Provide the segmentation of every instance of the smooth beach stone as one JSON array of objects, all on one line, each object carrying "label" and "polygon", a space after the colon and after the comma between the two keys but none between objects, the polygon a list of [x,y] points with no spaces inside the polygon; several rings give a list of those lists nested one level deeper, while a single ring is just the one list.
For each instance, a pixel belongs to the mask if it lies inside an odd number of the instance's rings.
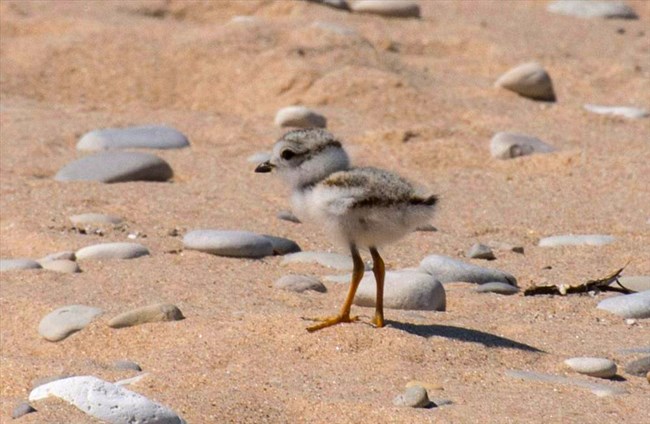
[{"label": "smooth beach stone", "polygon": [[186,423],[174,411],[139,394],[109,382],[105,381],[93,376],[75,376],[46,384],[33,389],[29,396],[31,402],[41,400],[51,396],[59,398],[76,407],[86,414],[108,423],[117,424],[131,423],[164,424],[179,424]]},{"label": "smooth beach stone", "polygon": [[114,128],[100,129],[89,132],[82,136],[76,146],[77,150],[91,151],[117,149],[141,148],[158,149],[174,149],[183,148],[189,146],[188,139],[176,129],[165,126],[152,125],[150,126],[138,126],[122,128]]},{"label": "smooth beach stone", "polygon": [[547,10],[550,12],[570,16],[582,18],[603,18],[610,19],[614,18],[627,19],[637,19],[638,16],[633,9],[621,1],[612,1],[592,0],[588,1],[580,0],[557,0],[547,4]]},{"label": "smooth beach stone", "polygon": [[247,162],[252,163],[259,164],[263,162],[267,161],[271,159],[271,154],[267,152],[259,152],[251,155],[247,158]]},{"label": "smooth beach stone", "polygon": [[73,333],[82,329],[88,325],[92,320],[103,313],[102,309],[83,305],[70,305],[56,309],[44,317],[40,322],[38,329],[39,334],[47,340],[54,342],[59,341],[64,339]]},{"label": "smooth beach stone", "polygon": [[140,372],[142,369],[139,364],[129,360],[118,360],[114,362],[113,362],[112,366],[116,369],[125,370],[131,370]]},{"label": "smooth beach stone", "polygon": [[645,291],[634,294],[622,295],[612,297],[605,299],[598,303],[597,309],[604,310],[624,318],[650,318],[650,291]]},{"label": "smooth beach stone", "polygon": [[76,256],[74,251],[62,251],[46,255],[46,256],[38,260],[39,264],[41,262],[61,260],[68,260],[72,261],[76,260]]},{"label": "smooth beach stone", "polygon": [[40,263],[43,269],[64,273],[76,273],[81,272],[79,265],[75,261],[65,260],[61,260],[41,261]]},{"label": "smooth beach stone", "polygon": [[630,119],[638,119],[646,117],[650,114],[647,110],[639,108],[632,107],[614,106],[603,106],[590,104],[586,104],[582,107],[588,111],[599,114],[618,116],[624,117]]},{"label": "smooth beach stone", "polygon": [[142,324],[146,323],[159,322],[176,321],[185,319],[179,308],[171,304],[160,303],[142,307],[117,315],[108,322],[108,326],[114,328],[123,328]]},{"label": "smooth beach stone", "polygon": [[356,13],[363,13],[374,14],[387,17],[397,17],[404,18],[411,17],[420,18],[420,7],[416,2],[407,0],[357,0],[351,4],[351,10]]},{"label": "smooth beach stone", "polygon": [[[391,309],[444,311],[446,307],[446,295],[443,285],[429,274],[411,271],[387,271],[385,277],[383,307]],[[369,307],[374,307],[376,303],[376,281],[373,272],[367,272],[362,279],[355,296],[353,303],[358,306]]]},{"label": "smooth beach stone", "polygon": [[[628,289],[636,292],[640,292],[650,290],[650,276],[622,276],[617,279],[621,284],[623,286]],[[608,285],[614,287],[620,287],[616,281],[613,282]]]},{"label": "smooth beach stone", "polygon": [[538,62],[528,62],[520,65],[509,70],[496,80],[495,86],[503,88],[514,92],[520,95],[534,100],[555,101],[556,97],[553,88],[552,80],[546,70]]},{"label": "smooth beach stone", "polygon": [[429,274],[442,283],[455,282],[463,282],[476,283],[480,284],[494,282],[501,282],[515,286],[517,285],[515,277],[509,274],[499,270],[482,267],[467,263],[448,257],[440,255],[431,255],[424,258],[421,262],[419,268],[424,272]]},{"label": "smooth beach stone", "polygon": [[124,220],[121,218],[109,215],[96,213],[85,213],[81,214],[74,215],[69,218],[73,225],[77,226],[87,224],[104,224],[115,225],[120,223]]},{"label": "smooth beach stone", "polygon": [[552,236],[540,239],[538,245],[541,247],[574,246],[586,245],[591,246],[600,246],[609,244],[615,241],[614,236],[593,234],[591,235],[578,235],[569,234],[563,235]]},{"label": "smooth beach stone", "polygon": [[604,378],[610,378],[616,375],[617,370],[617,366],[612,360],[604,358],[586,357],[578,357],[565,360],[564,362],[568,367],[577,372],[583,374],[595,377]]},{"label": "smooth beach stone", "polygon": [[266,238],[271,242],[274,255],[283,255],[297,252],[302,251],[300,247],[297,243],[292,240],[285,238],[274,236],[266,235],[262,235]]},{"label": "smooth beach stone", "polygon": [[18,404],[12,411],[11,416],[12,419],[16,419],[19,418],[24,415],[34,412],[36,412],[36,409],[32,407],[29,403],[23,401]]},{"label": "smooth beach stone", "polygon": [[487,282],[479,285],[473,290],[480,293],[494,293],[506,295],[511,295],[516,293],[520,290],[518,287],[505,283],[501,282]]},{"label": "smooth beach stone", "polygon": [[[326,267],[340,270],[349,271],[353,270],[353,262],[351,256],[336,253],[324,252],[305,251],[285,255],[280,265],[286,265],[294,263],[316,263]],[[366,269],[368,269],[366,264]]]},{"label": "smooth beach stone", "polygon": [[106,183],[112,183],[134,181],[167,181],[173,176],[173,172],[169,164],[162,159],[152,154],[139,152],[111,151],[86,156],[68,164],[55,175],[55,181],[96,181]]},{"label": "smooth beach stone", "polygon": [[431,403],[428,397],[427,390],[420,386],[413,386],[406,389],[404,393],[401,394],[394,398],[393,403],[396,406],[405,407],[420,408],[428,407]]},{"label": "smooth beach stone", "polygon": [[279,289],[301,293],[308,290],[316,291],[323,293],[327,291],[326,287],[317,279],[313,277],[301,275],[287,275],[280,278],[274,282],[273,286]]},{"label": "smooth beach stone", "polygon": [[598,384],[583,380],[548,374],[519,370],[508,370],[504,373],[511,377],[531,381],[536,381],[556,384],[569,385],[588,389],[593,393],[600,397],[615,395],[626,394],[627,392],[625,389],[610,385]]},{"label": "smooth beach stone", "polygon": [[119,242],[115,243],[102,243],[89,246],[79,249],[76,253],[76,257],[78,260],[91,259],[96,259],[100,260],[107,259],[131,259],[136,258],[150,254],[149,250],[144,246],[138,243],[124,242]]},{"label": "smooth beach stone", "polygon": [[276,214],[277,218],[283,220],[295,223],[301,223],[301,222],[292,212],[288,211],[281,211]]},{"label": "smooth beach stone", "polygon": [[30,259],[24,259],[0,259],[0,271],[20,270],[37,269],[41,269],[42,267],[38,262]]},{"label": "smooth beach stone", "polygon": [[642,377],[646,375],[650,370],[650,356],[646,356],[631,362],[627,364],[624,368],[625,372],[631,375]]},{"label": "smooth beach stone", "polygon": [[325,117],[304,106],[290,106],[279,110],[275,117],[275,125],[283,127],[313,128],[311,127],[326,128],[327,121]]},{"label": "smooth beach stone", "polygon": [[192,250],[196,250],[220,256],[248,258],[259,258],[273,255],[274,253],[272,240],[262,235],[246,231],[199,230],[195,230],[186,234],[183,239],[184,248]]},{"label": "smooth beach stone", "polygon": [[475,259],[479,259],[492,260],[496,259],[494,254],[490,247],[479,243],[476,243],[469,249],[466,255],[467,257]]},{"label": "smooth beach stone", "polygon": [[490,142],[490,152],[492,157],[498,159],[509,159],[539,153],[549,153],[555,151],[554,147],[534,137],[520,134],[504,132],[499,132],[493,136]]}]

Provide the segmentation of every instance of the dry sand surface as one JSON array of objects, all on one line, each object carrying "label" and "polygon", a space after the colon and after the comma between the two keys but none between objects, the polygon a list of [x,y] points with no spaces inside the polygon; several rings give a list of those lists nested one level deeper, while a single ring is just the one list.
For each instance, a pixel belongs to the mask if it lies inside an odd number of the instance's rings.
[{"label": "dry sand surface", "polygon": [[[563,361],[571,356],[604,356],[622,365],[637,357],[618,350],[650,344],[650,322],[641,319],[632,324],[595,306],[611,294],[530,297],[474,293],[472,283],[448,283],[446,312],[387,310],[388,327],[379,330],[363,323],[340,325],[309,335],[304,317],[328,315],[339,308],[347,289],[345,284],[327,283],[328,293],[293,293],[272,288],[275,279],[293,272],[321,277],[337,272],[317,265],[281,266],[279,255],[259,260],[227,258],[182,249],[182,236],[189,230],[203,228],[247,230],[291,238],[305,250],[337,250],[317,227],[278,220],[275,213],[289,208],[288,189],[270,174],[254,174],[249,155],[266,150],[286,130],[273,126],[275,111],[287,105],[304,104],[327,116],[329,129],[343,140],[355,163],[392,169],[440,194],[440,206],[432,223],[438,232],[417,232],[382,250],[389,269],[417,266],[426,255],[441,254],[513,273],[523,289],[534,284],[578,283],[605,275],[630,261],[623,275],[650,275],[650,120],[608,117],[584,111],[583,103],[650,107],[650,1],[627,1],[639,14],[639,20],[580,19],[548,13],[544,1],[420,1],[423,19],[394,19],[350,13],[301,1],[0,1],[0,241],[2,258],[35,258],[96,243],[127,240],[135,232],[153,254],[133,260],[79,261],[83,272],[70,275],[41,270],[2,272],[0,422],[8,422],[13,406],[28,397],[35,379],[60,375],[94,375],[112,382],[137,374],[110,367],[116,359],[139,362],[147,376],[130,388],[173,409],[189,422],[278,423],[525,423],[650,423],[650,386],[645,379],[624,374],[612,381],[580,376],[564,368]],[[170,162],[175,174],[170,182],[91,183],[54,181],[57,170],[85,153],[74,150],[79,137],[92,129],[164,122],[189,136],[191,148],[152,152]],[[553,78],[557,103],[536,102],[492,86],[497,77],[515,65],[533,60],[541,62]],[[41,318],[56,308],[75,303],[103,308],[104,315],[62,342],[47,342],[36,332]],[[558,152],[499,161],[490,157],[489,139],[500,130],[533,135],[556,147]],[[105,323],[120,312],[158,302],[175,303],[187,319],[111,330]],[[625,388],[629,394],[600,398],[584,388],[518,380],[504,374],[510,369],[544,372]],[[399,408],[391,403],[411,379],[442,385],[428,396],[452,400],[452,405],[429,409]],[[27,423],[83,423],[96,421],[60,400],[34,402],[37,411],[15,421]],[[565,233],[613,235],[617,241],[602,247],[538,248],[539,238]],[[94,235],[74,231],[68,217],[89,211],[124,217],[126,223]],[[468,260],[463,254],[473,243],[493,240],[523,245],[526,253],[497,252],[497,261]],[[367,324],[374,310],[354,307]],[[254,21],[230,20],[236,15],[251,15]],[[322,23],[350,29],[340,34]]]}]

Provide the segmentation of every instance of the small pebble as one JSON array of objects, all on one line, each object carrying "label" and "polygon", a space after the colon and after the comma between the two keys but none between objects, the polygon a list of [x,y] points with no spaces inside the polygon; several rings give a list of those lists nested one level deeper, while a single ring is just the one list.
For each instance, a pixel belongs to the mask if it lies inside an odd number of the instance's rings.
[{"label": "small pebble", "polygon": [[604,358],[586,357],[576,357],[565,360],[564,363],[570,368],[576,372],[594,377],[605,378],[610,378],[615,376],[617,371],[617,366],[612,360]]},{"label": "small pebble", "polygon": [[73,181],[97,181],[105,183],[112,183],[134,181],[166,181],[173,177],[173,172],[169,164],[162,159],[151,154],[139,152],[115,151],[109,151],[89,155],[70,163],[61,169],[55,176],[55,180],[64,182]]},{"label": "small pebble", "polygon": [[615,18],[626,19],[638,19],[638,16],[632,8],[620,1],[593,0],[589,1],[579,0],[557,0],[547,4],[547,10],[553,13],[582,18],[602,18],[611,19]]},{"label": "small pebble", "polygon": [[637,376],[642,377],[650,371],[650,356],[646,356],[639,359],[633,361],[627,364],[624,368],[625,372],[628,374]]},{"label": "small pebble", "polygon": [[69,218],[73,225],[77,226],[81,226],[85,224],[99,224],[116,225],[122,222],[122,218],[117,217],[109,215],[96,213],[86,213],[74,215]]},{"label": "small pebble", "polygon": [[520,289],[517,287],[506,283],[500,282],[489,282],[478,285],[475,289],[476,292],[483,293],[495,293],[505,295],[511,295],[517,293]]},{"label": "small pebble", "polygon": [[590,104],[586,104],[582,107],[587,110],[594,113],[607,115],[618,116],[624,117],[630,119],[638,119],[646,117],[650,115],[648,111],[644,109],[632,107],[614,106],[616,107],[608,106],[602,106]]},{"label": "small pebble", "polygon": [[192,250],[196,250],[220,256],[248,258],[259,258],[274,255],[274,249],[273,242],[268,237],[247,231],[198,230],[194,230],[186,234],[183,239],[184,248]]},{"label": "small pebble", "polygon": [[[445,290],[441,283],[429,274],[415,271],[387,271],[385,277],[384,294],[383,298],[384,302],[383,307],[391,309],[444,311],[446,307],[446,297]],[[374,307],[376,302],[376,281],[373,272],[367,272],[362,279],[354,299],[354,305],[368,307]]]},{"label": "small pebble", "polygon": [[495,86],[507,89],[520,95],[534,100],[551,101],[555,101],[556,99],[551,78],[545,69],[538,62],[528,62],[511,69],[505,73],[495,82]]},{"label": "small pebble", "polygon": [[145,246],[137,243],[123,242],[118,242],[116,243],[104,243],[88,246],[78,250],[75,257],[79,260],[90,259],[102,260],[107,259],[132,259],[151,254]]},{"label": "small pebble", "polygon": [[327,121],[325,117],[304,106],[289,106],[278,111],[275,118],[275,125],[281,127],[287,127],[310,128],[315,127],[322,128],[326,128]]},{"label": "small pebble", "polygon": [[621,295],[610,297],[599,302],[597,308],[601,309],[625,318],[650,318],[650,291],[644,291],[635,294]]},{"label": "small pebble", "polygon": [[95,130],[85,134],[79,141],[76,146],[77,150],[88,151],[92,151],[118,149],[143,148],[154,149],[174,149],[183,148],[189,146],[189,141],[185,136],[176,129],[160,125],[152,125],[150,126],[138,126],[123,128],[111,128]]},{"label": "small pebble", "polygon": [[275,281],[273,285],[276,288],[301,293],[308,290],[316,291],[323,293],[327,291],[325,286],[317,279],[313,277],[301,275],[286,275]]},{"label": "small pebble", "polygon": [[577,235],[569,234],[567,235],[562,235],[552,236],[540,239],[538,245],[541,247],[574,246],[600,246],[609,244],[615,241],[614,236],[593,234],[587,235]]},{"label": "small pebble", "polygon": [[492,158],[501,159],[510,159],[533,154],[550,153],[556,150],[550,145],[545,143],[537,138],[525,135],[505,132],[499,132],[493,136],[490,142],[490,150]]},{"label": "small pebble", "polygon": [[324,252],[303,251],[287,255],[285,255],[280,265],[286,265],[296,263],[316,263],[326,267],[347,271],[351,271],[354,268],[351,256],[334,253]]},{"label": "small pebble", "polygon": [[30,259],[0,259],[0,272],[15,270],[41,269],[42,267],[38,262]]},{"label": "small pebble", "polygon": [[64,273],[76,273],[81,272],[79,265],[75,261],[67,260],[53,260],[49,261],[41,261],[40,263],[43,269]]},{"label": "small pebble", "polygon": [[18,404],[13,410],[11,416],[12,419],[16,419],[21,417],[24,415],[34,412],[36,412],[36,409],[31,406],[28,402],[23,401]]},{"label": "small pebble", "polygon": [[108,322],[108,326],[114,328],[121,328],[144,324],[144,323],[161,322],[182,320],[185,318],[179,308],[171,304],[160,303],[142,307],[117,315]]},{"label": "small pebble", "polygon": [[408,388],[407,388],[403,394],[401,394],[394,398],[393,403],[396,406],[404,407],[421,408],[429,407],[431,403],[428,397],[427,390],[420,386],[413,386]]},{"label": "small pebble", "polygon": [[492,260],[496,259],[494,254],[490,247],[479,243],[476,243],[469,249],[466,255],[467,257],[475,259],[479,259]]},{"label": "small pebble", "polygon": [[351,4],[351,10],[356,13],[361,13],[374,14],[386,17],[409,18],[409,17],[418,18],[421,16],[419,6],[416,2],[407,0],[357,0]]},{"label": "small pebble", "polygon": [[140,372],[143,369],[138,364],[132,361],[128,360],[118,360],[114,362],[113,362],[112,366],[116,369],[125,370],[132,370]]},{"label": "small pebble", "polygon": [[301,222],[292,212],[288,211],[281,211],[276,214],[277,218],[283,220],[295,223],[301,223]]},{"label": "small pebble", "polygon": [[38,329],[39,334],[48,341],[56,342],[64,339],[70,335],[84,328],[94,319],[103,313],[101,309],[83,305],[69,305],[57,309],[51,312],[40,321]]},{"label": "small pebble", "polygon": [[517,284],[515,277],[502,271],[494,269],[481,267],[448,257],[440,255],[431,255],[424,258],[420,264],[420,270],[429,274],[442,283],[455,282],[467,282],[480,284],[492,282],[501,282],[516,286]]}]

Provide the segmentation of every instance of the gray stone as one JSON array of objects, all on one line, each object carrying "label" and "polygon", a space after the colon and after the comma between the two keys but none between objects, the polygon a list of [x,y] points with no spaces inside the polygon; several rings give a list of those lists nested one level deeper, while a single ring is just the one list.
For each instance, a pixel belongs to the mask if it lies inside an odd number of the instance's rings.
[{"label": "gray stone", "polygon": [[278,111],[275,118],[275,125],[282,127],[290,127],[309,128],[313,127],[326,128],[327,121],[325,117],[304,106],[289,106]]},{"label": "gray stone", "polygon": [[501,282],[516,286],[517,284],[515,277],[502,271],[494,269],[486,268],[467,263],[448,257],[440,255],[430,255],[422,260],[419,267],[422,271],[431,275],[436,279],[444,284],[450,282],[465,282],[481,284],[492,282]]},{"label": "gray stone", "polygon": [[78,226],[86,224],[101,224],[114,225],[118,224],[122,222],[122,218],[117,217],[109,215],[96,213],[86,213],[74,215],[69,218],[73,225]]},{"label": "gray stone", "polygon": [[70,305],[56,309],[44,317],[40,322],[38,329],[39,334],[47,340],[55,342],[64,339],[73,333],[82,329],[88,325],[92,320],[103,313],[102,309],[83,305]]},{"label": "gray stone", "polygon": [[283,255],[297,252],[302,251],[300,247],[295,241],[285,238],[274,236],[266,235],[262,235],[266,238],[271,242],[273,249],[273,253],[276,255]]},{"label": "gray stone", "polygon": [[611,360],[606,358],[584,357],[577,357],[573,358],[570,358],[564,361],[567,366],[576,372],[594,377],[605,378],[610,378],[616,375],[617,367],[615,363]]},{"label": "gray stone", "polygon": [[186,234],[183,239],[183,244],[186,249],[196,250],[221,256],[249,258],[259,258],[274,255],[274,249],[273,242],[267,237],[255,233],[244,231],[200,230],[195,230]]},{"label": "gray stone", "polygon": [[353,262],[351,256],[334,253],[308,251],[306,252],[299,252],[287,255],[283,259],[280,265],[285,265],[297,263],[317,263],[323,266],[339,270],[350,271],[353,269]]},{"label": "gray stone", "polygon": [[609,244],[615,241],[614,236],[604,235],[599,235],[595,234],[591,235],[578,235],[569,234],[565,235],[552,236],[540,239],[538,245],[541,247],[574,246],[586,245],[591,246],[600,246]]},{"label": "gray stone", "polygon": [[650,318],[650,291],[644,291],[639,293],[615,296],[602,300],[596,308],[601,309],[625,318]]},{"label": "gray stone", "polygon": [[24,415],[34,412],[36,412],[36,409],[31,406],[28,402],[23,401],[18,404],[13,410],[11,416],[12,419],[16,419],[21,417]]},{"label": "gray stone", "polygon": [[313,277],[301,275],[286,275],[275,281],[273,285],[276,288],[301,293],[308,290],[311,290],[323,293],[328,289],[317,279]]},{"label": "gray stone", "polygon": [[492,260],[496,259],[494,254],[490,247],[479,243],[476,243],[469,249],[466,255],[467,257],[475,259],[479,259]]},{"label": "gray stone", "polygon": [[81,272],[79,265],[75,261],[65,260],[61,260],[41,261],[40,263],[43,269],[64,273],[76,273]]},{"label": "gray stone", "polygon": [[108,322],[108,326],[114,328],[121,328],[155,322],[160,322],[175,321],[185,319],[179,308],[171,304],[158,303],[142,307],[117,315]]},{"label": "gray stone", "polygon": [[644,377],[650,370],[650,356],[646,356],[636,360],[629,363],[625,366],[625,372],[631,375],[639,376],[640,377]]},{"label": "gray stone", "polygon": [[271,154],[267,152],[259,152],[251,155],[247,158],[247,162],[252,163],[258,164],[267,161],[271,159]]},{"label": "gray stone", "polygon": [[[384,295],[384,307],[391,309],[444,311],[446,307],[446,295],[442,284],[429,274],[412,271],[388,271],[385,276]],[[373,272],[367,272],[362,279],[354,299],[354,305],[368,307],[374,307],[376,302],[376,282]]]},{"label": "gray stone", "polygon": [[505,132],[499,132],[493,136],[490,142],[490,152],[492,157],[498,159],[509,159],[533,154],[548,153],[555,151],[553,147],[545,143],[537,138],[525,135]]},{"label": "gray stone", "polygon": [[38,262],[30,259],[24,259],[0,259],[0,272],[15,270],[42,269],[42,266]]},{"label": "gray stone", "polygon": [[[636,292],[640,292],[650,290],[650,276],[624,276],[617,278],[623,286],[628,289]],[[620,287],[616,282],[612,282],[609,286],[616,287]]]},{"label": "gray stone", "polygon": [[76,253],[76,257],[78,260],[91,259],[103,260],[104,259],[131,259],[136,258],[150,254],[148,249],[144,246],[138,243],[122,242],[118,242],[116,243],[102,243],[89,246],[79,249]]},{"label": "gray stone", "polygon": [[590,104],[586,104],[582,107],[588,111],[599,114],[618,116],[624,117],[630,119],[638,119],[646,117],[650,115],[648,111],[644,109],[634,107],[614,106],[603,106]]},{"label": "gray stone", "polygon": [[141,395],[119,386],[92,376],[76,376],[52,382],[35,388],[29,395],[29,400],[33,402],[52,396],[62,399],[87,414],[102,421],[115,424],[132,423],[165,424],[177,424],[186,423],[175,412],[160,404],[156,403]]},{"label": "gray stone", "polygon": [[176,129],[165,126],[157,125],[149,126],[138,126],[122,128],[111,128],[95,130],[85,134],[79,141],[76,146],[77,150],[90,151],[137,148],[160,149],[174,149],[183,148],[189,146],[188,139]]},{"label": "gray stone", "polygon": [[69,260],[73,261],[76,260],[76,256],[74,251],[60,251],[62,252],[57,252],[50,254],[38,260],[39,263],[42,262],[60,260]]},{"label": "gray stone", "polygon": [[351,4],[351,10],[356,13],[361,13],[374,14],[386,17],[392,17],[407,18],[409,17],[420,18],[420,8],[417,2],[405,0],[357,0]]},{"label": "gray stone", "polygon": [[56,181],[97,181],[105,183],[112,183],[132,181],[168,181],[174,174],[169,164],[162,159],[154,155],[140,152],[111,151],[89,155],[70,163],[61,169],[55,176]]},{"label": "gray stone", "polygon": [[394,398],[393,403],[395,406],[406,407],[418,408],[422,408],[430,406],[431,402],[428,397],[427,390],[420,386],[413,386],[408,388],[407,388],[403,394],[401,394]]},{"label": "gray stone", "polygon": [[511,295],[516,293],[519,291],[518,287],[506,283],[500,282],[487,282],[489,283],[484,283],[475,288],[475,291],[481,293],[495,293],[505,295]]},{"label": "gray stone", "polygon": [[295,223],[301,223],[301,222],[292,212],[288,211],[281,211],[276,214],[277,218],[283,220]]},{"label": "gray stone", "polygon": [[551,101],[555,101],[556,99],[551,78],[545,69],[538,62],[528,62],[511,69],[497,79],[494,85],[514,92],[520,95],[534,100]]},{"label": "gray stone", "polygon": [[118,360],[112,363],[113,367],[120,370],[131,370],[140,372],[142,369],[139,364],[129,360]]},{"label": "gray stone", "polygon": [[592,383],[588,381],[548,374],[517,370],[507,370],[506,375],[515,378],[531,381],[537,381],[541,382],[574,386],[588,389],[593,393],[600,397],[624,394],[628,392],[625,389],[610,385]]},{"label": "gray stone", "polygon": [[549,12],[570,16],[582,18],[603,18],[610,19],[614,18],[627,19],[636,19],[639,17],[632,8],[620,1],[605,1],[593,0],[589,1],[579,0],[557,0],[546,5]]}]

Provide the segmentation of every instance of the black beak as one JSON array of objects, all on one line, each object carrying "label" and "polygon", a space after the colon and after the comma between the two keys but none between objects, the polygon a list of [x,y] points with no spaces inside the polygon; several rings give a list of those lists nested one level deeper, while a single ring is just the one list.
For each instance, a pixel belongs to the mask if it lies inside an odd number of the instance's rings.
[{"label": "black beak", "polygon": [[275,166],[268,161],[265,161],[257,166],[255,169],[256,174],[257,173],[266,173],[271,172],[274,167]]}]

